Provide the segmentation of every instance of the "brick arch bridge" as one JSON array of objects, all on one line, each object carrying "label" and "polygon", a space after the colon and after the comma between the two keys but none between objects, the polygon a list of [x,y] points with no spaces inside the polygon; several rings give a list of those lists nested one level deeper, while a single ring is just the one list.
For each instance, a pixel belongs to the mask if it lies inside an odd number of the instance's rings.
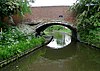
[{"label": "brick arch bridge", "polygon": [[72,39],[73,37],[76,41],[77,39],[77,31],[76,27],[71,24],[70,24],[63,22],[48,22],[46,23],[42,24],[44,23],[40,24],[37,24],[39,25],[35,28],[36,36],[41,34],[41,32],[42,32],[47,28],[54,25],[59,25],[64,26],[68,28],[72,31]]}]

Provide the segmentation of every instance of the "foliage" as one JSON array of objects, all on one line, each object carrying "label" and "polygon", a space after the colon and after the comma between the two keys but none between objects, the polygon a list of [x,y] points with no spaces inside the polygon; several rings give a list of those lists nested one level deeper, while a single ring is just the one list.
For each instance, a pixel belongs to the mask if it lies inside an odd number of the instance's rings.
[{"label": "foliage", "polygon": [[45,31],[51,32],[54,31],[58,31],[69,32],[70,34],[71,30],[67,28],[66,28],[63,26],[53,25],[55,26],[52,26],[48,27]]},{"label": "foliage", "polygon": [[32,12],[31,11],[29,5],[29,1],[33,2],[33,0],[0,0],[0,20],[3,24],[4,22],[4,18],[7,17],[8,17],[12,24],[13,23],[14,25],[14,21],[13,20],[12,15],[17,14],[21,15],[22,16],[26,13]]},{"label": "foliage", "polygon": [[65,33],[69,35],[73,34],[72,33],[70,29],[63,27],[65,26],[54,25],[52,26],[51,26],[46,29],[45,29],[44,33],[47,35],[51,35],[50,32],[54,32],[59,36],[57,37],[61,37],[61,36],[57,34],[57,31]]},{"label": "foliage", "polygon": [[8,31],[4,30],[7,32],[4,32],[0,33],[0,60],[5,59],[6,59],[15,55],[17,55],[24,51],[26,51],[26,50],[37,46],[43,43],[44,43],[44,38],[42,37],[38,37],[38,38],[31,34],[25,35],[24,33],[20,32],[20,30],[16,27],[11,27],[13,28],[9,28]]},{"label": "foliage", "polygon": [[29,11],[29,4],[27,0],[0,0],[0,16],[3,16],[1,17],[6,16],[7,16],[18,13],[19,12],[23,14],[24,14],[24,13]]},{"label": "foliage", "polygon": [[100,18],[99,20],[100,16],[100,1],[98,0],[77,0],[76,4],[72,7],[72,11],[73,9],[76,13],[77,17],[77,22],[78,26],[77,24],[78,30],[80,37],[81,40],[89,43],[90,44],[94,44],[98,47],[100,47]]}]

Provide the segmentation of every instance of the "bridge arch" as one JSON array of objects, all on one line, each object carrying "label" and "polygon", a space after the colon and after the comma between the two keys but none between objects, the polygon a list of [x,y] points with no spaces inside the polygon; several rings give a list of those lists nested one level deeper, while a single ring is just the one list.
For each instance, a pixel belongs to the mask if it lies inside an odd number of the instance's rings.
[{"label": "bridge arch", "polygon": [[42,32],[47,28],[54,25],[59,25],[64,26],[68,28],[72,31],[72,39],[73,37],[76,41],[77,39],[77,29],[73,26],[71,24],[65,23],[47,23],[43,24],[37,27],[36,30],[36,36],[41,34],[41,32]]}]

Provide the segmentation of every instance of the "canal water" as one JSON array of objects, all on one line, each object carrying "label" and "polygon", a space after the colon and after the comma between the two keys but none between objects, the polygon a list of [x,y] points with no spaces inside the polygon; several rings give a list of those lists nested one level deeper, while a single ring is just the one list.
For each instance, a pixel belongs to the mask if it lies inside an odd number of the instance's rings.
[{"label": "canal water", "polygon": [[65,33],[57,32],[55,32],[50,34],[54,36],[54,39],[46,46],[42,47],[39,49],[19,59],[11,63],[0,69],[0,71],[100,71],[100,49],[97,49],[89,46],[82,43],[77,42],[71,39],[72,38]]}]

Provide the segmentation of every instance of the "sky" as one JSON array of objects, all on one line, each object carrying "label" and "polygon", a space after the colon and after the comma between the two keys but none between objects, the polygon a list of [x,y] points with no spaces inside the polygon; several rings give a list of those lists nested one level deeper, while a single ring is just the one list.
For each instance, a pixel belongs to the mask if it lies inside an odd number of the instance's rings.
[{"label": "sky", "polygon": [[64,5],[65,6],[69,6],[74,5],[72,4],[76,2],[76,0],[35,0],[35,3],[30,3],[31,6],[60,6]]}]

